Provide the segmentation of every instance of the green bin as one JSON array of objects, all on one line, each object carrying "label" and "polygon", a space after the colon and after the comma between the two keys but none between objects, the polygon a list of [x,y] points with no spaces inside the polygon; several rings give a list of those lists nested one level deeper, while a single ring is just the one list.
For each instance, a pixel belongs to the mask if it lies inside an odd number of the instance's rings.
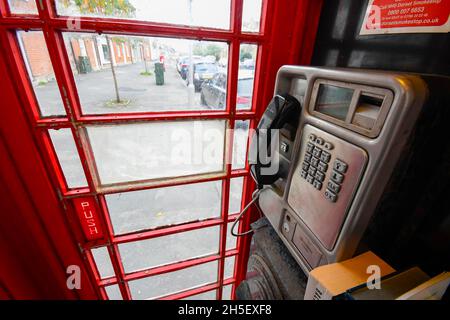
[{"label": "green bin", "polygon": [[155,75],[156,85],[164,85],[164,67],[163,63],[158,62],[156,63],[155,64]]},{"label": "green bin", "polygon": [[85,74],[91,72],[92,70],[92,66],[91,68],[90,62],[87,56],[79,56],[79,70],[81,74]]}]

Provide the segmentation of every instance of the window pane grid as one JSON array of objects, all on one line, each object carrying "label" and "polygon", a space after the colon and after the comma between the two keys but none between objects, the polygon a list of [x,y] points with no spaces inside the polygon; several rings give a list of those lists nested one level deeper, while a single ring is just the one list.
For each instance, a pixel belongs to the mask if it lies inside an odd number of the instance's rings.
[{"label": "window pane grid", "polygon": [[[126,276],[121,263],[120,254],[116,243],[108,248],[111,255],[111,262],[115,269],[119,268],[120,273],[112,277],[103,275],[102,280],[118,281],[118,284],[110,284],[104,287],[107,296],[114,299],[118,297],[117,292],[121,293],[125,299],[130,299],[130,294],[129,283],[124,280]],[[71,113],[74,117],[72,121],[62,119],[57,119],[58,125],[65,126],[72,124],[76,120],[78,125],[83,124],[88,124],[90,120],[86,118],[86,123],[81,115],[77,92],[74,87],[74,83],[67,74],[61,74],[60,68],[56,68],[55,72],[65,79],[64,82],[63,90],[69,90],[69,95],[66,91],[64,94],[66,100]],[[67,52],[64,51],[61,33],[56,29],[58,24],[56,22],[50,29],[49,35],[55,32],[56,37],[50,41],[49,45],[54,45],[62,47],[62,51],[66,54],[60,57],[57,50],[51,50],[50,54],[53,63],[59,60],[62,67],[67,69],[68,65]],[[265,39],[261,36],[243,36],[240,31],[241,21],[235,21],[234,16],[230,26],[231,30],[229,34],[233,34],[235,47],[239,47],[241,42],[240,37],[242,37],[242,42],[248,43],[250,41],[254,41],[258,44]],[[230,101],[236,101],[236,96],[228,100],[227,107],[224,114],[234,123],[234,119],[240,119],[245,120],[254,118],[255,114],[253,111],[247,112],[241,112],[235,113],[236,104],[230,105]],[[232,170],[230,166],[227,169],[227,177],[224,181],[226,187],[223,197],[228,203],[231,178],[238,176],[247,176],[248,172],[245,168],[232,168],[238,170]],[[223,225],[221,236],[223,235],[219,251],[219,261],[223,264],[226,258],[230,255],[224,245],[226,241],[227,235],[225,231],[227,228]],[[89,173],[90,171],[86,166],[86,159],[81,151],[82,145],[79,139],[78,135],[74,135],[75,139],[86,176],[90,186],[92,186],[92,178]],[[48,2],[44,2],[44,9],[38,8],[40,12],[40,17],[44,17],[43,19],[55,21],[59,19],[45,18],[55,16],[54,13],[48,14],[53,10],[53,6],[47,7]],[[238,0],[231,0],[232,12],[235,12],[236,16],[241,16],[242,6],[242,1]],[[102,214],[107,222],[108,220],[109,230],[108,236],[113,242],[115,238],[112,232],[112,225],[106,213],[106,207],[104,204]],[[231,38],[227,32],[216,32],[213,38],[216,40],[223,40],[228,42]],[[219,279],[217,283],[220,292],[222,291],[221,286],[224,285],[230,286],[230,279],[223,279],[223,269],[222,275],[218,275]],[[49,127],[52,122],[52,118],[46,119],[45,121],[39,122],[42,119],[35,118],[35,122],[44,127]],[[235,65],[238,61],[238,57],[236,49],[233,51],[230,46],[230,52],[229,61],[234,61]],[[227,221],[230,219],[228,206],[225,211],[222,207],[222,221]],[[102,200],[101,192],[99,193],[92,189],[90,189],[91,194],[98,195]],[[231,87],[235,87],[231,90],[230,94],[236,93],[236,80]],[[228,66],[229,72],[235,78],[237,73]],[[134,114],[125,114],[131,119],[136,118]],[[83,192],[90,191],[85,188],[78,188]],[[108,116],[105,117],[99,116],[109,122]],[[180,31],[187,30],[190,28],[179,28]],[[191,116],[194,120],[197,114],[193,113]],[[207,114],[201,115],[210,118]],[[212,113],[210,117],[215,117]],[[246,188],[242,188],[243,193]],[[25,23],[33,23],[30,19],[30,22]],[[245,198],[244,194],[241,199]],[[97,27],[95,31],[99,31]],[[164,35],[164,32],[159,33]],[[158,33],[153,34],[158,36]],[[208,290],[203,291],[208,293]],[[62,27],[62,20],[60,22]],[[165,114],[163,111],[161,115]]]}]

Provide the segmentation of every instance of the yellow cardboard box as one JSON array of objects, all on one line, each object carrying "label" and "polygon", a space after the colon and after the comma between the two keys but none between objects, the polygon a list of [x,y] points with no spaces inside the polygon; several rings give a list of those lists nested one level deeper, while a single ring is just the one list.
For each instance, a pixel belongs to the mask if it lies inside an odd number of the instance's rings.
[{"label": "yellow cardboard box", "polygon": [[395,272],[393,268],[372,252],[368,252],[344,261],[327,265],[320,266],[312,270],[309,275],[305,296],[305,300],[329,300],[351,288],[355,287],[367,282],[372,274],[373,267],[369,268],[371,266],[378,267],[380,278]]}]

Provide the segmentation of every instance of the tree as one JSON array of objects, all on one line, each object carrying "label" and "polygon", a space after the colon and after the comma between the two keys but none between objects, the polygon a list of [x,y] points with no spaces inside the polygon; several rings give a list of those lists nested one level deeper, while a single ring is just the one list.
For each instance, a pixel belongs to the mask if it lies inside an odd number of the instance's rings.
[{"label": "tree", "polygon": [[74,5],[78,7],[81,13],[93,15],[109,16],[120,17],[134,17],[136,9],[128,0],[63,0],[63,4],[66,8]]},{"label": "tree", "polygon": [[[63,6],[68,7],[74,5],[78,7],[81,13],[92,15],[123,17],[134,17],[136,9],[128,0],[63,0]],[[116,96],[116,103],[121,103],[115,69],[112,58],[114,53],[111,44],[111,40],[113,40],[118,43],[124,39],[119,37],[111,39],[106,35],[107,44],[111,62],[111,68]]]},{"label": "tree", "polygon": [[247,59],[251,59],[253,58],[251,53],[249,52],[244,52],[241,48],[240,57],[240,61],[242,62],[246,60]]}]

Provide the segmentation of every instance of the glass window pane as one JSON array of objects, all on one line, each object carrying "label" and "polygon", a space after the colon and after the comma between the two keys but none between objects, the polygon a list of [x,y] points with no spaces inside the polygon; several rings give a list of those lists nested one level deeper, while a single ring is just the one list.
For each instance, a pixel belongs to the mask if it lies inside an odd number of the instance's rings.
[{"label": "glass window pane", "polygon": [[222,294],[222,300],[231,300],[232,287],[233,285],[231,284],[229,285],[227,285],[223,287]]},{"label": "glass window pane", "polygon": [[187,297],[181,300],[216,300],[216,290],[211,290],[213,291],[209,291],[205,292],[195,295]]},{"label": "glass window pane", "polygon": [[262,5],[262,0],[244,0],[243,3],[242,29],[242,31],[247,32],[259,32],[260,30],[261,13]]},{"label": "glass window pane", "polygon": [[113,285],[105,287],[106,292],[109,299],[110,300],[123,300],[120,290],[118,285]]},{"label": "glass window pane", "polygon": [[40,113],[42,117],[57,116],[61,116],[66,115],[51,61],[45,40],[44,35],[42,31],[17,31],[17,38],[22,54],[25,66],[39,106]]},{"label": "glass window pane", "polygon": [[[227,230],[226,247],[226,251],[236,249],[237,245],[237,238],[231,234],[231,230],[233,223],[234,222],[230,222],[227,226]],[[235,233],[239,232],[239,227],[240,223],[238,223],[235,228]]]},{"label": "glass window pane", "polygon": [[109,277],[114,276],[115,273],[111,262],[110,256],[106,247],[102,247],[98,248],[95,248],[91,249],[92,254],[101,278],[103,279]]},{"label": "glass window pane", "polygon": [[240,58],[238,78],[237,97],[237,103],[236,110],[250,110],[252,106],[252,101],[254,85],[255,67],[256,63],[257,51],[257,45],[247,44],[240,44]]},{"label": "glass window pane", "polygon": [[239,213],[241,209],[242,196],[243,190],[243,186],[244,178],[242,177],[237,177],[239,178],[234,178],[230,179],[230,185],[229,206],[229,215],[237,213]]},{"label": "glass window pane", "polygon": [[218,262],[216,261],[211,262],[172,272],[132,281],[128,282],[133,299],[139,300],[148,299],[153,299],[184,291],[208,284],[217,282],[217,276]]},{"label": "glass window pane", "polygon": [[207,120],[205,121],[172,121],[132,124],[93,126],[88,126],[87,130],[100,180],[103,185],[125,182],[138,181],[163,178],[178,177],[205,173],[222,172],[224,167],[225,120]]},{"label": "glass window pane", "polygon": [[225,258],[224,269],[224,279],[232,278],[234,275],[235,257],[236,256],[232,256]]},{"label": "glass window pane", "polygon": [[189,231],[170,235],[146,240],[120,244],[119,248],[125,272],[128,273],[135,271],[141,270],[186,260],[218,253],[219,245],[219,226]]},{"label": "glass window pane", "polygon": [[54,130],[48,130],[58,159],[65,177],[67,185],[70,188],[83,187],[88,185],[86,179],[72,133],[71,129],[65,128],[64,129]]},{"label": "glass window pane", "polygon": [[249,129],[249,125],[250,121],[246,120],[242,121],[240,120],[235,122],[234,136],[233,140],[232,169],[240,169],[245,168],[246,163],[247,147]]},{"label": "glass window pane", "polygon": [[8,0],[9,8],[11,13],[14,14],[38,14],[38,12],[35,0]]},{"label": "glass window pane", "polygon": [[148,229],[153,229],[158,227],[167,226],[219,217],[221,209],[222,181],[208,182],[170,187],[114,194],[105,195],[115,234],[123,234]]},{"label": "glass window pane", "polygon": [[[104,35],[64,32],[64,39],[82,108],[83,114],[98,114],[144,112],[191,110],[226,109],[226,77],[224,86],[217,86],[215,75],[226,75],[226,68],[228,60],[228,44],[221,42],[210,42],[178,39],[145,37],[121,35]],[[192,67],[194,71],[193,75],[189,72]]]},{"label": "glass window pane", "polygon": [[136,0],[114,1],[78,1],[56,0],[56,7],[59,15],[102,17],[158,22],[192,26],[198,26],[225,29],[229,29],[230,23],[230,0],[193,0],[189,1],[185,0]]}]

